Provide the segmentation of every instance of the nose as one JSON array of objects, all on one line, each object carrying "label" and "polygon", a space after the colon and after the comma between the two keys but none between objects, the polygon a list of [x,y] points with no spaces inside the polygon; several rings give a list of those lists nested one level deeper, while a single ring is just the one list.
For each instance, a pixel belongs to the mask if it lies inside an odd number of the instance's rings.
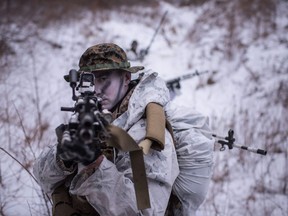
[{"label": "nose", "polygon": [[98,85],[94,84],[94,90],[96,94],[102,93],[101,92],[101,90]]},{"label": "nose", "polygon": [[94,91],[97,97],[102,97],[103,95],[102,90],[99,86],[95,85],[94,87]]}]

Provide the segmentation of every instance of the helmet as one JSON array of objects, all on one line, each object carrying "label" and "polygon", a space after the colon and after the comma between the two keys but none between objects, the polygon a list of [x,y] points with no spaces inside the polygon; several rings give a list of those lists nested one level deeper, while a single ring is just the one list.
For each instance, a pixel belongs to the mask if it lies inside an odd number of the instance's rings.
[{"label": "helmet", "polygon": [[112,70],[118,70],[127,71],[133,73],[135,73],[139,71],[139,70],[143,70],[145,68],[142,66],[136,66],[132,67],[130,66],[130,62],[128,62],[127,56],[124,50],[117,45],[112,43],[103,43],[101,44],[95,45],[87,49],[82,55],[80,59],[79,64],[80,71],[90,72]]}]

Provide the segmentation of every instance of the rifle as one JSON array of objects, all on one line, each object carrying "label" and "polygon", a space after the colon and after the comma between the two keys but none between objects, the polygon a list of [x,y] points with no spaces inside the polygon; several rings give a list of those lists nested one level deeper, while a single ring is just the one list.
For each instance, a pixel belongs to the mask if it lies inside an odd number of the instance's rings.
[{"label": "rifle", "polygon": [[237,148],[248,151],[254,153],[262,155],[266,155],[267,153],[267,151],[262,149],[258,149],[251,147],[246,146],[237,144],[235,144],[236,139],[234,137],[234,132],[231,128],[228,132],[228,136],[224,137],[218,135],[207,131],[201,130],[200,129],[198,130],[204,133],[209,134],[213,137],[216,138],[215,142],[221,145],[220,151],[223,151],[227,148],[224,146],[228,146],[229,150],[233,149],[234,147]]},{"label": "rifle", "polygon": [[193,73],[191,73],[180,76],[176,78],[174,78],[170,80],[166,81],[166,85],[169,90],[171,98],[172,99],[177,95],[181,94],[180,93],[181,86],[180,82],[184,80],[192,78],[196,76],[198,76],[202,74],[208,73],[210,71],[206,71],[198,72],[198,70],[197,70]]},{"label": "rifle", "polygon": [[266,155],[267,153],[267,151],[262,149],[258,149],[237,144],[234,143],[236,139],[234,137],[234,132],[231,128],[228,132],[228,136],[226,137],[222,137],[215,134],[212,134],[213,137],[218,138],[216,141],[218,143],[222,145],[222,148],[221,146],[220,151],[224,151],[226,149],[225,146],[226,145],[228,146],[229,150],[233,149],[233,147],[235,147],[241,149],[258,154],[262,155]]},{"label": "rifle", "polygon": [[[84,72],[79,75],[76,70],[69,70],[69,78],[70,86],[72,89],[72,100],[76,102],[74,107],[61,107],[61,111],[67,111],[74,112],[70,119],[67,127],[63,134],[61,142],[62,153],[60,155],[63,160],[72,160],[81,162],[85,165],[89,164],[98,154],[101,154],[101,148],[105,148],[105,141],[110,136],[106,128],[112,120],[112,114],[106,110],[102,110],[101,99],[96,97],[94,93],[94,75],[91,73]],[[81,94],[76,97],[75,89]],[[79,84],[77,85],[78,80]]]}]

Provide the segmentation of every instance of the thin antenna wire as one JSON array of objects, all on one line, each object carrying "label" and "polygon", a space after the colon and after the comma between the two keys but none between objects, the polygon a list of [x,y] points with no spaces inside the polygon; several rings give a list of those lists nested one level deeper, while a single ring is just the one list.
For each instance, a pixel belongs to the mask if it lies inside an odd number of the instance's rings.
[{"label": "thin antenna wire", "polygon": [[163,23],[168,12],[169,11],[165,11],[164,15],[163,15],[161,20],[155,32],[154,33],[154,34],[147,48],[146,47],[146,52],[148,52],[157,34],[162,24]]}]

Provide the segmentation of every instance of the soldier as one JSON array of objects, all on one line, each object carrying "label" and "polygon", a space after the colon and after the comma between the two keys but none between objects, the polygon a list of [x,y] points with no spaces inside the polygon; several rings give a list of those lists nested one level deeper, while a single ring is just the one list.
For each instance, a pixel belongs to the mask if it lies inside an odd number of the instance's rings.
[{"label": "soldier", "polygon": [[138,46],[138,42],[137,40],[133,40],[131,43],[131,44],[130,48],[126,50],[126,53],[128,60],[132,61],[136,61],[139,60]]},{"label": "soldier", "polygon": [[[90,47],[82,55],[79,62],[79,72],[92,72],[95,77],[95,94],[102,99],[102,107],[112,112],[113,120],[112,124],[125,130],[143,150],[147,178],[151,204],[151,208],[139,210],[137,208],[129,155],[125,152],[117,151],[113,157],[109,157],[104,153],[96,154],[94,159],[85,164],[73,161],[66,161],[61,156],[61,147],[60,143],[48,147],[41,153],[34,166],[34,173],[44,191],[53,197],[54,215],[155,215],[160,216],[165,214],[173,187],[173,196],[178,198],[181,205],[171,204],[172,208],[170,213],[181,215],[194,215],[196,210],[203,201],[206,195],[211,174],[213,142],[200,133],[196,129],[208,129],[207,119],[200,114],[188,112],[174,107],[169,98],[169,92],[164,81],[158,77],[157,73],[149,71],[140,74],[138,79],[131,81],[131,73],[137,73],[145,68],[141,66],[130,67],[126,54],[121,47],[111,43],[105,43]],[[58,140],[61,140],[61,127],[58,127]]]}]

